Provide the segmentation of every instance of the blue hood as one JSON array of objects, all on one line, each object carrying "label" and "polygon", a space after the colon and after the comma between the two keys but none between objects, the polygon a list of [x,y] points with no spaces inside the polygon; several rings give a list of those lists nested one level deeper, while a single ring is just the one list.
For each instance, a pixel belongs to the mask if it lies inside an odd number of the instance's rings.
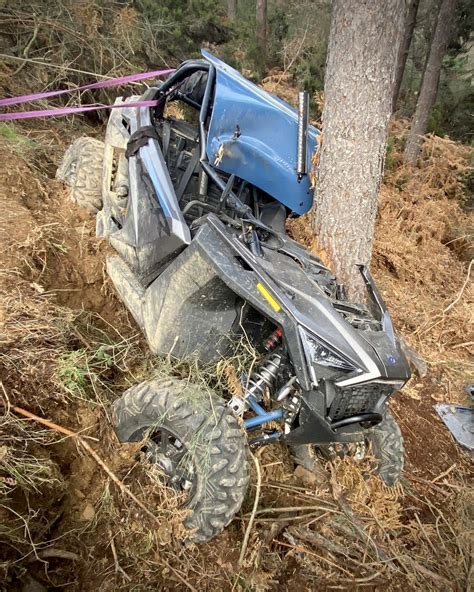
[{"label": "blue hood", "polygon": [[[234,174],[261,189],[296,213],[304,214],[311,208],[313,197],[308,174],[298,183],[296,170],[297,162],[297,111],[285,102],[257,86],[245,78],[237,71],[203,49],[201,54],[216,68],[216,84],[212,115],[209,127],[206,150],[209,161],[225,173]],[[316,148],[318,131],[313,126],[309,126],[308,137],[308,171],[310,166],[310,159]]]}]

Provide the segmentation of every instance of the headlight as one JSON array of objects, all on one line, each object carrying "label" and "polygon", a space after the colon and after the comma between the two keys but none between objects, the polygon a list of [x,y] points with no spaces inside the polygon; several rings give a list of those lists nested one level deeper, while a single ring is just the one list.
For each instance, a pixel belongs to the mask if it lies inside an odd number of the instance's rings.
[{"label": "headlight", "polygon": [[340,354],[331,349],[327,344],[323,342],[313,335],[308,333],[300,328],[300,332],[304,347],[308,360],[308,364],[316,364],[348,371],[352,371],[356,369],[354,365]]}]

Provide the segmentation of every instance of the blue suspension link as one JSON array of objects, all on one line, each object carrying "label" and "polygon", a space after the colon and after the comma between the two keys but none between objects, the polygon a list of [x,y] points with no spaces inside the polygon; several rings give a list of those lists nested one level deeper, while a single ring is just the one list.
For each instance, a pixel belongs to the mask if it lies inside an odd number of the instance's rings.
[{"label": "blue suspension link", "polygon": [[254,397],[250,395],[246,398],[251,408],[257,415],[244,421],[244,425],[247,430],[254,428],[268,422],[273,421],[280,420],[283,416],[283,410],[279,409],[272,411],[268,412],[258,403]]}]

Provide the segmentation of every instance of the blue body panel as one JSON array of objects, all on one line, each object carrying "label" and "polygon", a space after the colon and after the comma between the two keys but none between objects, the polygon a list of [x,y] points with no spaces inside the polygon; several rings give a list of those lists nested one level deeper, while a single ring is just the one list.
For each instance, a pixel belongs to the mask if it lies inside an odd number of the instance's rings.
[{"label": "blue body panel", "polygon": [[[224,172],[238,176],[266,192],[297,214],[304,214],[311,208],[313,197],[308,174],[298,183],[296,170],[297,160],[297,111],[285,102],[265,91],[243,77],[240,73],[203,49],[201,54],[216,68],[216,86],[212,116],[209,127],[206,150],[209,161]],[[316,148],[318,131],[312,126],[308,128],[308,157],[307,170],[309,171],[311,157]]]}]

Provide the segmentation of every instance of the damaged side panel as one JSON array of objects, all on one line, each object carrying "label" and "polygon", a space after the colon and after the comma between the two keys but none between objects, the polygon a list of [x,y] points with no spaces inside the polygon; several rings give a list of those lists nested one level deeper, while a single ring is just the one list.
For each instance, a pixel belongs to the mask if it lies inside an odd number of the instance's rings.
[{"label": "damaged side panel", "polygon": [[240,300],[221,280],[215,271],[206,261],[196,243],[194,243],[179,256],[145,289],[138,282],[128,266],[119,257],[110,257],[107,261],[107,271],[122,299],[144,331],[151,350],[156,354],[165,355],[169,354],[181,358],[197,354],[204,363],[215,361],[228,351],[233,330],[238,321],[241,304]]},{"label": "damaged side panel", "polygon": [[112,112],[107,126],[103,181],[104,208],[99,214],[97,221],[97,234],[108,238],[111,244],[145,285],[153,279],[164,265],[191,241],[190,233],[178,206],[173,186],[165,165],[158,142],[152,139],[135,154],[126,159],[125,152],[131,136],[139,127],[150,124],[149,110],[141,110],[137,118],[137,109],[127,108]]}]

